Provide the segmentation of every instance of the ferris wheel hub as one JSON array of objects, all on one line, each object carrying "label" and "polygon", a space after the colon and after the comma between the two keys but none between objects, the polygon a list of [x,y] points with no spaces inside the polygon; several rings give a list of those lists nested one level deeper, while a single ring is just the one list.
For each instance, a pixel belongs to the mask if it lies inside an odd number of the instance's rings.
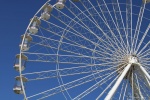
[{"label": "ferris wheel hub", "polygon": [[121,74],[124,69],[127,65],[127,64],[131,64],[131,68],[132,66],[135,70],[135,66],[140,66],[139,60],[137,56],[135,55],[127,55],[129,56],[125,56],[123,59],[125,62],[122,63],[122,62],[118,65],[117,70],[118,74]]},{"label": "ferris wheel hub", "polygon": [[136,64],[136,66],[139,62],[138,57],[136,55],[132,55],[128,57],[128,62],[132,64],[132,65]]}]

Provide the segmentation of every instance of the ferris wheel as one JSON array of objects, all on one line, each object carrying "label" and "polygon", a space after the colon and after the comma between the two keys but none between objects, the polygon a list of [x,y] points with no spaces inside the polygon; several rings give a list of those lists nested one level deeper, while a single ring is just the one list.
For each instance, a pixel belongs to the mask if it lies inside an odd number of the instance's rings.
[{"label": "ferris wheel", "polygon": [[16,55],[16,60],[14,65],[14,69],[19,72],[19,75],[15,77],[16,82],[13,89],[16,94],[23,94],[23,99],[26,100],[149,100],[150,98],[150,3],[149,5],[150,0],[137,0],[139,1],[131,0],[48,0],[36,13],[31,20],[25,32],[21,37],[20,49],[20,53]]}]

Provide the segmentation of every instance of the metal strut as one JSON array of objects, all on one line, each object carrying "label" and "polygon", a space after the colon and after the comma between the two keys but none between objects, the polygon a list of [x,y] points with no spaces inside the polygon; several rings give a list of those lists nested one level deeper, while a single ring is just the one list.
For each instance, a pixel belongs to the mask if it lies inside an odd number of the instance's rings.
[{"label": "metal strut", "polygon": [[118,79],[115,84],[112,88],[107,95],[104,100],[111,100],[112,97],[116,91],[123,79],[126,75],[130,68],[132,64],[128,64],[125,68],[121,75]]}]

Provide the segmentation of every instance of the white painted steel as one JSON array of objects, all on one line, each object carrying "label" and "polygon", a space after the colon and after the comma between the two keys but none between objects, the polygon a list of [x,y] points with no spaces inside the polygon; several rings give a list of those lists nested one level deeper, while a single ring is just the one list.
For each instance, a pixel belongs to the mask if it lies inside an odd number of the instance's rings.
[{"label": "white painted steel", "polygon": [[[105,100],[109,100],[114,99],[119,100],[136,99],[134,100],[143,99],[147,99],[150,95],[149,89],[150,79],[150,61],[149,34],[150,24],[148,23],[150,19],[147,13],[150,13],[150,10],[148,9],[144,0],[136,3],[132,0],[120,1],[122,0],[95,0],[97,1],[89,0],[48,0],[38,11],[31,20],[22,38],[20,49],[20,53],[18,57],[19,61],[16,66],[20,76],[18,77],[27,77],[28,81],[28,86],[26,87],[22,78],[20,80],[24,97],[25,100],[32,100],[51,99],[52,96],[56,97],[61,94],[64,100],[71,100],[90,99],[103,100],[106,96]],[[25,70],[21,70],[22,58],[25,54],[28,58],[26,62],[28,65]],[[35,89],[33,85],[37,84],[40,81],[41,86],[40,88],[36,88],[38,91],[33,90],[33,94],[29,92],[31,88]],[[29,45],[24,45],[26,40],[25,36],[30,36],[34,40],[28,42]],[[46,85],[42,88],[42,84],[46,84],[46,80],[50,82],[50,83],[45,90]],[[137,98],[140,94],[141,98]],[[73,94],[77,90],[79,91]]]},{"label": "white painted steel", "polygon": [[112,88],[109,92],[105,99],[106,100],[111,100],[113,96],[120,84],[123,79],[126,75],[130,68],[132,64],[128,64],[125,68],[121,75],[120,76],[117,80],[113,87]]},{"label": "white painted steel", "polygon": [[141,70],[145,75],[148,79],[149,81],[150,79],[150,75],[149,74],[145,69],[145,68],[140,65],[141,66],[139,66]]}]

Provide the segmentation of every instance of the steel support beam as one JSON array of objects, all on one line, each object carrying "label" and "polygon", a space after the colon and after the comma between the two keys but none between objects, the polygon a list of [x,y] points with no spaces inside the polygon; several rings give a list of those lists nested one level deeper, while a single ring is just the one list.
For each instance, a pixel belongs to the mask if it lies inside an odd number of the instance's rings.
[{"label": "steel support beam", "polygon": [[115,84],[112,88],[107,95],[104,100],[111,100],[111,99],[119,86],[122,81],[126,75],[130,68],[132,64],[128,64],[124,69],[124,70],[120,76],[117,80]]}]

